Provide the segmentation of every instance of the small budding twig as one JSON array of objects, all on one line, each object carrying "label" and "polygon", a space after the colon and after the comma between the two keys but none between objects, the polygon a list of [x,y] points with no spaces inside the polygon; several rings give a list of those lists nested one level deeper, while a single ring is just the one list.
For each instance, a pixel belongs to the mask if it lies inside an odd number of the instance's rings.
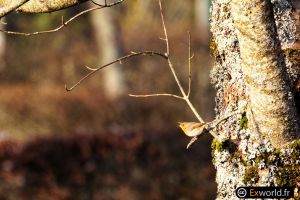
[{"label": "small budding twig", "polygon": [[[191,51],[191,36],[189,32],[188,33],[189,38],[188,45],[188,86],[187,93],[183,88],[182,83],[181,83],[173,66],[170,56],[170,48],[168,35],[165,23],[162,5],[161,0],[158,0],[160,11],[162,25],[164,33],[164,38],[161,40],[165,41],[166,49],[166,53],[162,53],[153,51],[132,52],[128,55],[124,56],[104,65],[97,68],[93,68],[86,66],[84,67],[90,71],[90,72],[83,76],[79,81],[69,88],[66,86],[66,91],[71,91],[78,86],[84,81],[93,75],[98,71],[117,62],[121,62],[130,58],[137,56],[145,55],[150,56],[158,56],[163,58],[167,60],[168,66],[181,94],[179,95],[168,93],[143,94],[141,95],[133,94],[129,94],[129,96],[137,98],[159,97],[161,96],[177,98],[177,99],[184,100],[187,104],[199,122],[185,123],[180,123],[180,126],[187,136],[192,137],[186,148],[188,148],[197,140],[199,136],[206,132],[210,133],[213,137],[220,141],[221,141],[219,136],[213,129],[218,126],[221,122],[236,114],[241,112],[235,112],[229,115],[218,120],[215,120],[211,122],[205,122],[193,105],[189,99],[191,91],[192,76],[191,75],[191,61],[193,58]],[[189,125],[195,125],[194,129]],[[104,4],[107,5],[107,3]]]},{"label": "small budding twig", "polygon": [[191,92],[191,83],[192,79],[191,72],[191,60],[193,59],[194,55],[194,53],[192,56],[191,51],[191,35],[189,31],[188,30],[188,35],[189,39],[188,44],[188,53],[189,51],[188,56],[189,56],[188,61],[188,88],[187,97],[189,97]]},{"label": "small budding twig", "polygon": [[85,66],[90,72],[84,76],[76,83],[72,86],[71,87],[67,87],[67,85],[65,85],[65,89],[68,91],[71,91],[81,84],[84,81],[93,75],[98,71],[104,69],[104,68],[109,66],[115,63],[122,63],[122,61],[126,60],[133,57],[140,56],[158,56],[166,59],[167,58],[165,54],[159,52],[151,51],[145,51],[141,52],[133,52],[130,54],[117,59],[111,62],[101,66],[97,68],[93,68],[86,66]]},{"label": "small budding twig", "polygon": [[[129,96],[137,98],[159,97],[161,96],[177,98],[177,99],[184,100],[187,104],[199,122],[203,124],[208,125],[203,119],[197,111],[189,99],[191,91],[192,76],[191,75],[191,61],[193,57],[191,50],[191,36],[189,32],[188,33],[189,39],[188,44],[189,42],[188,49],[188,88],[187,93],[183,88],[182,83],[181,83],[173,66],[170,56],[170,48],[168,35],[165,23],[162,5],[161,0],[158,0],[161,18],[162,25],[164,33],[164,38],[161,40],[165,41],[166,49],[166,53],[162,53],[153,51],[135,52],[131,52],[131,54],[124,56],[104,65],[97,68],[93,68],[85,66],[90,72],[83,76],[79,81],[69,88],[66,85],[65,87],[67,91],[71,91],[78,86],[84,81],[93,75],[98,71],[117,62],[121,62],[130,58],[137,56],[143,55],[154,56],[158,56],[163,58],[167,60],[168,66],[181,94],[181,95],[172,94],[168,93],[144,94],[140,95],[134,94],[129,94]],[[215,138],[220,140],[218,134],[211,130],[208,132]],[[189,146],[197,140],[198,136],[198,135],[192,138],[188,146]]]},{"label": "small budding twig", "polygon": [[[203,119],[196,110],[192,103],[190,102],[189,97],[184,90],[180,81],[173,66],[172,62],[170,58],[170,49],[168,36],[165,23],[163,11],[161,0],[159,0],[159,5],[161,17],[162,24],[164,32],[165,38],[164,38],[166,45],[166,54],[169,67],[177,85],[182,95],[182,97],[186,102],[198,120],[203,123],[204,121]],[[190,82],[192,82],[189,80],[189,87],[190,89]],[[188,78],[191,79],[190,74]],[[189,43],[190,45],[190,40]],[[190,66],[189,69],[190,71]]]},{"label": "small budding twig", "polygon": [[[171,94],[160,94],[140,95],[131,95],[129,96],[136,97],[149,97],[164,96],[168,96],[178,98],[184,100],[190,108],[200,123],[204,126],[208,126],[208,123],[206,123],[197,111],[191,102],[189,98],[191,90],[191,61],[193,57],[191,54],[191,36],[189,32],[188,31],[189,39],[189,52],[188,65],[189,75],[188,80],[189,78],[188,85],[188,91],[187,93],[185,92],[173,66],[172,62],[170,58],[170,48],[168,36],[164,18],[161,0],[158,0],[159,4],[160,11],[162,24],[165,38],[161,39],[165,41],[166,45],[166,57],[168,64],[169,67],[182,96]],[[202,126],[202,132],[192,138],[188,144],[187,147],[188,148],[197,140],[199,135],[203,133],[206,128]],[[220,140],[218,134],[213,131],[212,128],[209,128],[210,131],[208,131],[212,136],[218,140]]]}]

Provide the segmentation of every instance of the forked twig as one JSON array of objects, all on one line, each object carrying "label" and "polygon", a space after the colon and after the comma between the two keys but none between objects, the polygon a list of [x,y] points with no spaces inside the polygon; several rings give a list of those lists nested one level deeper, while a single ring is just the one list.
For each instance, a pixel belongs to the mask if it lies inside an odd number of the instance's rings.
[{"label": "forked twig", "polygon": [[41,34],[52,33],[56,32],[60,30],[76,19],[82,15],[86,14],[93,11],[98,10],[105,8],[111,7],[119,4],[123,2],[125,0],[120,0],[113,3],[109,4],[105,1],[105,5],[102,5],[92,1],[97,6],[92,8],[87,9],[78,13],[66,21],[65,22],[63,16],[62,19],[61,25],[53,29],[48,30],[44,31],[38,31],[29,33],[21,32],[10,31],[4,30],[0,30],[0,32],[6,33],[7,34],[25,36],[30,36],[37,35]]},{"label": "forked twig", "polygon": [[[191,61],[193,57],[193,55],[191,55],[191,36],[189,31],[188,33],[188,50],[189,54],[188,61],[188,87],[187,98],[189,98],[191,90]],[[140,95],[134,94],[127,94],[131,97],[140,98],[157,97],[162,96],[173,97],[178,99],[185,100],[185,98],[181,96],[169,93],[156,93],[154,94],[138,94]],[[166,41],[168,40],[165,38],[160,38],[161,40]]]},{"label": "forked twig", "polygon": [[[157,97],[162,96],[173,97],[179,99],[184,100],[192,111],[200,123],[209,124],[204,121],[195,108],[191,102],[189,98],[191,91],[191,61],[193,57],[191,50],[191,37],[188,31],[189,40],[188,55],[189,53],[188,64],[188,76],[189,80],[188,85],[188,90],[186,93],[181,83],[173,66],[173,64],[170,58],[170,48],[168,35],[165,23],[162,5],[161,0],[158,0],[159,4],[161,19],[163,29],[164,33],[164,38],[161,40],[165,41],[166,47],[166,53],[161,53],[152,51],[136,52],[132,52],[128,55],[124,56],[104,65],[97,68],[93,68],[85,66],[90,72],[84,76],[76,83],[72,87],[68,88],[66,86],[66,91],[70,91],[81,84],[81,83],[94,74],[98,71],[106,67],[118,62],[122,62],[124,60],[137,56],[143,55],[154,56],[158,56],[163,58],[167,60],[168,65],[172,75],[177,85],[181,95],[177,95],[168,93],[146,94],[140,95],[133,94],[129,94],[129,96],[138,98]],[[219,140],[219,135],[210,129],[208,132],[214,137]],[[198,138],[198,136],[192,138],[188,145],[188,147],[195,142]],[[221,122],[217,122],[218,125]]]},{"label": "forked twig", "polygon": [[79,81],[69,88],[65,85],[65,89],[68,91],[71,91],[78,86],[84,81],[88,78],[94,74],[98,71],[115,63],[121,62],[124,60],[134,57],[142,55],[144,56],[148,55],[149,56],[157,56],[161,57],[165,59],[167,59],[166,55],[162,53],[151,51],[146,51],[142,52],[133,52],[130,54],[117,59],[111,62],[101,66],[97,68],[91,68],[87,66],[85,66],[86,68],[90,70],[90,72],[81,78]]},{"label": "forked twig", "polygon": [[167,32],[164,18],[162,5],[161,0],[158,0],[159,4],[160,11],[162,24],[164,32],[165,38],[167,59],[169,67],[173,76],[180,91],[182,95],[182,97],[186,102],[192,111],[193,113],[200,122],[204,123],[204,121],[197,111],[196,110],[192,103],[190,102],[189,97],[184,90],[180,81],[173,66],[172,62],[170,58],[170,52],[169,41]]}]

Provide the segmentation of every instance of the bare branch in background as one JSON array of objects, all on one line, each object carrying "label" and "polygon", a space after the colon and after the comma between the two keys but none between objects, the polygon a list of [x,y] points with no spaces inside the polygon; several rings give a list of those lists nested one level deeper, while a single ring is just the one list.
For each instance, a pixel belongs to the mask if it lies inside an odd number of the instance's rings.
[{"label": "bare branch in background", "polygon": [[[115,63],[120,62],[120,63],[125,60],[133,57],[142,55],[159,56],[167,60],[168,65],[171,72],[181,94],[181,95],[172,94],[168,93],[144,94],[140,95],[133,94],[129,94],[129,96],[139,98],[158,97],[162,96],[167,97],[171,97],[179,99],[185,101],[196,117],[199,122],[208,126],[209,123],[205,122],[199,114],[191,102],[189,98],[191,90],[191,61],[193,57],[191,51],[191,36],[189,32],[188,33],[189,39],[188,56],[188,90],[186,93],[181,83],[173,66],[170,56],[170,48],[168,35],[165,23],[164,17],[161,0],[159,0],[159,6],[161,18],[162,25],[164,33],[164,38],[162,39],[165,43],[166,47],[166,53],[160,53],[152,51],[138,52],[131,52],[131,54],[127,55],[109,63],[104,65],[97,68],[93,68],[86,66],[86,67],[90,72],[84,76],[76,83],[70,88],[66,87],[66,91],[71,91],[98,71],[102,69]],[[210,129],[205,132],[209,132],[212,136],[218,140],[220,140],[218,134],[211,129]],[[193,137],[187,146],[189,147],[196,141],[201,134],[198,134]]]},{"label": "bare branch in background", "polygon": [[189,97],[191,92],[191,84],[192,80],[191,71],[191,60],[193,59],[194,55],[191,54],[191,35],[189,31],[188,34],[189,39],[188,44],[188,57],[189,55],[188,62],[188,88],[187,97]]},{"label": "bare branch in background", "polygon": [[104,1],[104,5],[102,5],[98,3],[93,0],[91,0],[92,3],[98,6],[107,6],[108,4],[107,5],[107,0]]},{"label": "bare branch in background", "polygon": [[196,110],[192,103],[190,101],[188,96],[184,90],[180,81],[173,66],[172,62],[170,58],[170,49],[168,36],[165,23],[163,11],[161,0],[159,0],[159,5],[161,17],[162,24],[164,32],[165,37],[166,49],[167,59],[169,67],[173,76],[180,91],[183,97],[190,108],[198,120],[203,123],[204,121],[197,111]]},{"label": "bare branch in background", "polygon": [[78,86],[84,81],[90,77],[98,71],[115,63],[119,63],[118,62],[122,63],[122,61],[126,60],[133,57],[140,56],[159,56],[163,58],[167,59],[166,55],[162,53],[151,51],[146,51],[142,52],[133,52],[130,54],[117,59],[111,62],[97,68],[93,68],[85,66],[90,72],[80,79],[79,81],[69,88],[67,86],[65,87],[67,91],[71,91]]},{"label": "bare branch in background", "polygon": [[62,16],[62,21],[61,25],[53,29],[44,31],[30,32],[32,33],[19,32],[3,30],[0,30],[0,31],[5,33],[8,34],[14,35],[29,36],[37,35],[41,34],[52,33],[56,32],[60,30],[76,19],[82,15],[86,14],[93,11],[118,5],[119,4],[123,2],[125,0],[119,0],[119,1],[109,4],[105,3],[104,5],[98,4],[94,2],[93,3],[98,6],[96,6],[80,12],[72,17],[66,21],[65,22]]},{"label": "bare branch in background", "polygon": [[141,95],[129,94],[129,96],[137,98],[141,98],[154,97],[165,96],[177,98],[183,100],[184,100],[184,98],[180,96],[168,93],[157,93],[155,94],[151,94]]}]

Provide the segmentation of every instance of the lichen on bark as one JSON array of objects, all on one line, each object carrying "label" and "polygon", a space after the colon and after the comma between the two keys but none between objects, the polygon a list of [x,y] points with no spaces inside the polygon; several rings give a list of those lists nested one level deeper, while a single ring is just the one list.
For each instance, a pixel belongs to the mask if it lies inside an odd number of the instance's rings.
[{"label": "lichen on bark", "polygon": [[248,113],[251,131],[260,133],[272,142],[273,147],[281,147],[296,139],[298,128],[295,104],[291,92],[290,84],[280,43],[277,32],[271,2],[266,0],[232,0],[232,7],[231,12],[233,16],[234,22],[237,32],[240,47],[240,51],[242,60],[243,70],[246,76],[246,86],[249,97],[249,108]]},{"label": "lichen on bark", "polygon": [[[231,3],[235,0],[213,0],[211,12],[211,30],[213,35],[212,52],[216,61],[211,73],[212,82],[215,86],[217,90],[216,103],[216,111],[218,115],[223,115],[233,110],[238,109],[247,113],[242,116],[237,116],[222,124],[218,129],[221,138],[236,145],[234,152],[220,143],[213,145],[213,154],[214,164],[217,170],[216,179],[218,186],[217,199],[238,199],[235,194],[235,188],[242,186],[276,186],[283,185],[296,186],[299,174],[296,170],[300,171],[300,156],[297,157],[293,152],[300,152],[290,145],[287,145],[283,148],[274,148],[275,145],[270,142],[270,138],[249,128],[252,120],[249,115],[252,105],[249,95],[248,83],[246,82],[248,75],[245,71],[241,57],[243,45],[238,34],[242,29],[237,30],[233,16]],[[273,4],[268,4],[273,7],[276,23],[273,22],[273,28],[278,37],[276,44],[273,39],[269,44],[272,48],[262,52],[263,54],[267,53],[271,53],[271,62],[280,65],[279,71],[284,70],[285,75],[281,78],[285,81],[284,86],[280,85],[279,90],[287,89],[289,95],[284,97],[294,97],[291,91],[291,87],[299,75],[300,70],[296,70],[299,65],[298,59],[290,59],[296,55],[293,45],[290,45],[288,49],[286,44],[292,44],[297,41],[298,33],[293,25],[295,24],[294,18],[288,16],[294,11],[288,7],[290,0],[272,0]],[[257,58],[266,59],[258,51],[256,61],[263,64],[263,62]],[[251,47],[255,51],[263,45],[260,43]],[[294,112],[287,114],[295,116],[287,118],[293,120],[297,119]],[[249,35],[257,33],[257,30],[252,31],[252,26]],[[285,55],[281,52],[281,47],[285,50]],[[294,131],[285,133],[293,135]],[[297,144],[296,140],[291,144]],[[279,72],[278,76],[283,76]]]}]

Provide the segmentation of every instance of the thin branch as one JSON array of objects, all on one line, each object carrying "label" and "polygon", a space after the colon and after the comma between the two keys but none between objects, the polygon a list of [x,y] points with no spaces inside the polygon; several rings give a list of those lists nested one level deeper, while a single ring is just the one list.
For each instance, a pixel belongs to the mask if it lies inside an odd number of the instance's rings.
[{"label": "thin branch", "polygon": [[213,124],[212,127],[212,129],[216,127],[222,122],[235,115],[238,115],[243,113],[245,111],[236,110],[238,111],[233,112],[228,115],[217,120],[212,121],[211,124]]},{"label": "thin branch", "polygon": [[156,94],[150,94],[142,95],[128,94],[130,97],[140,98],[155,97],[163,96],[172,97],[183,100],[186,100],[182,97],[177,95],[166,93],[160,93]]},{"label": "thin branch", "polygon": [[93,68],[88,66],[83,66],[90,71],[94,71],[98,69],[97,68]]},{"label": "thin branch", "polygon": [[98,6],[107,7],[108,3],[107,5],[107,0],[105,0],[104,5],[98,3],[93,0],[91,0],[92,3]]},{"label": "thin branch", "polygon": [[[157,52],[152,51],[136,52],[132,52],[128,55],[117,59],[109,63],[104,65],[97,68],[93,68],[86,66],[84,67],[90,71],[90,72],[83,76],[79,81],[69,88],[66,85],[65,87],[67,91],[70,91],[80,85],[80,84],[98,71],[102,69],[115,63],[120,62],[120,63],[124,60],[137,56],[144,55],[155,56],[153,55],[159,56],[167,60],[169,68],[182,95],[182,96],[167,93],[139,95],[129,94],[129,96],[140,98],[153,97],[164,96],[173,97],[179,99],[184,100],[190,108],[196,117],[201,123],[205,123],[204,121],[195,108],[189,99],[191,88],[191,58],[192,60],[191,51],[191,37],[189,33],[189,84],[188,93],[186,94],[178,77],[171,61],[170,56],[170,49],[168,36],[166,27],[164,17],[161,0],[158,0],[159,4],[160,11],[162,24],[165,38],[163,39],[166,44],[166,52],[165,54]],[[188,146],[188,147],[197,140],[197,137],[193,137]],[[212,136],[219,139],[218,135],[211,131]],[[68,23],[68,21],[62,24],[64,25]],[[104,5],[107,5],[106,0]],[[93,3],[98,4],[94,2],[94,0]],[[98,7],[95,9],[99,9]],[[85,11],[88,12],[90,11]]]},{"label": "thin branch", "polygon": [[0,18],[0,23],[4,25],[7,25],[7,22],[4,21],[4,17]]},{"label": "thin branch", "polygon": [[189,31],[188,32],[188,39],[189,37],[188,44],[188,55],[189,53],[188,57],[189,55],[188,62],[188,88],[187,97],[189,98],[191,91],[191,84],[192,80],[191,71],[191,61],[193,57],[191,54],[191,35]]},{"label": "thin branch", "polygon": [[102,69],[115,63],[121,62],[124,60],[134,57],[142,55],[145,56],[159,56],[165,59],[167,59],[166,55],[165,55],[162,53],[151,51],[146,51],[142,52],[133,52],[130,54],[117,59],[111,62],[101,66],[97,68],[92,68],[85,66],[86,68],[90,70],[90,72],[81,78],[79,81],[69,88],[65,85],[65,89],[68,91],[71,91],[78,86],[84,81],[88,78],[93,75],[98,71]]},{"label": "thin branch", "polygon": [[159,0],[159,4],[161,19],[164,32],[165,37],[164,41],[165,39],[166,45],[166,51],[168,57],[170,53],[169,43],[168,36],[165,23],[163,11],[161,0]]},{"label": "thin branch", "polygon": [[52,33],[56,32],[60,30],[69,24],[69,23],[73,21],[82,15],[86,14],[93,11],[98,10],[105,8],[111,7],[119,4],[123,2],[125,0],[119,0],[119,1],[109,4],[105,3],[105,5],[97,4],[97,7],[90,8],[80,12],[75,15],[68,20],[64,22],[64,20],[62,16],[62,21],[61,25],[53,29],[48,30],[44,31],[40,31],[28,33],[11,31],[4,30],[0,30],[0,32],[2,32],[8,34],[14,35],[29,36],[37,35],[41,34]]},{"label": "thin branch", "polygon": [[164,30],[165,39],[167,52],[167,58],[168,64],[172,74],[183,97],[190,108],[196,117],[200,122],[204,123],[204,121],[197,111],[196,110],[192,103],[190,101],[182,86],[181,82],[179,80],[175,70],[172,63],[170,59],[170,52],[169,41],[167,32],[165,24],[163,11],[162,7],[161,0],[159,0],[159,5],[161,16],[162,25]]}]

